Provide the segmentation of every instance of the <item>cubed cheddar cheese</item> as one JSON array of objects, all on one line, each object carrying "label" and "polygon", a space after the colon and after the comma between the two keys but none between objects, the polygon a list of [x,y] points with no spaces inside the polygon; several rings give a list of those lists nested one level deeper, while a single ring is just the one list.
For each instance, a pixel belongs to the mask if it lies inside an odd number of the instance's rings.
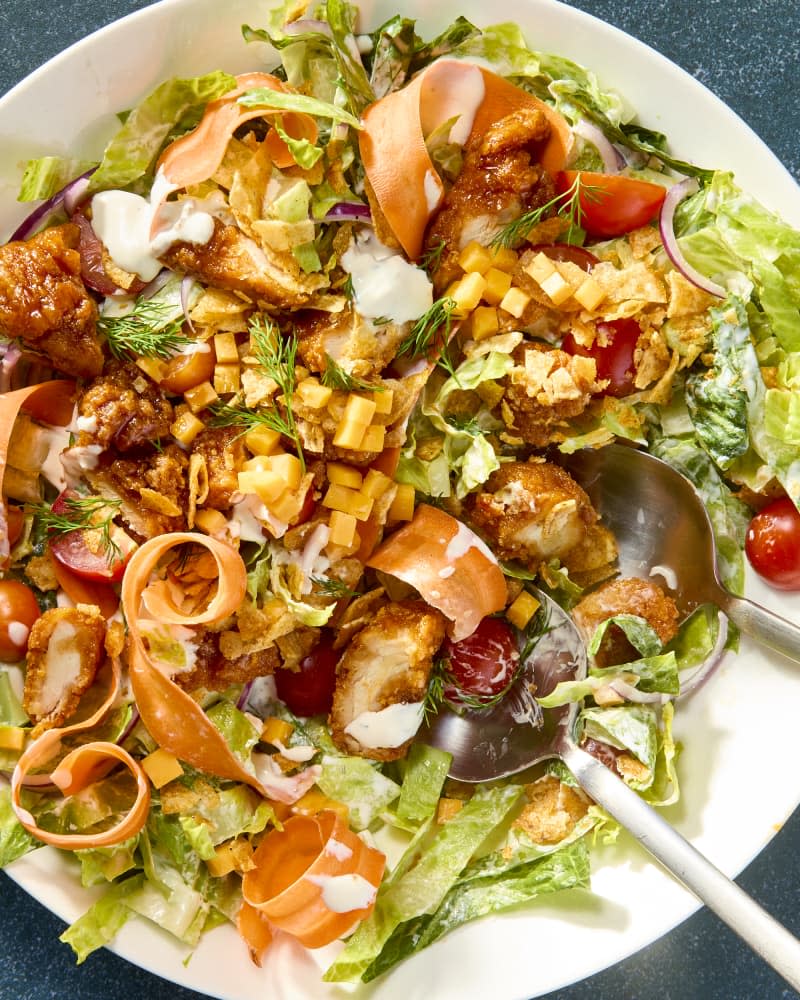
[{"label": "cubed cheddar cheese", "polygon": [[12,751],[19,751],[23,749],[26,738],[26,731],[23,727],[8,725],[4,725],[0,727],[0,749]]},{"label": "cubed cheddar cheese", "polygon": [[141,761],[142,767],[155,788],[160,788],[184,774],[183,768],[178,759],[167,750],[160,748],[147,756]]},{"label": "cubed cheddar cheese", "polygon": [[572,296],[573,288],[563,277],[558,271],[554,271],[551,275],[540,282],[540,286],[555,305],[561,305]]},{"label": "cubed cheddar cheese", "polygon": [[369,469],[367,472],[360,490],[364,495],[376,500],[385,494],[392,484],[392,480],[388,476],[376,469]]},{"label": "cubed cheddar cheese", "polygon": [[455,303],[455,311],[458,315],[465,316],[478,306],[487,285],[486,278],[477,272],[469,272],[461,279],[446,293]]},{"label": "cubed cheddar cheese", "polygon": [[319,381],[313,377],[309,377],[298,383],[296,391],[302,402],[307,406],[313,409],[320,409],[327,405],[331,398],[333,391],[330,387],[321,385]]},{"label": "cubed cheddar cheese", "polygon": [[353,515],[357,520],[366,521],[372,511],[373,499],[360,492],[338,484],[330,484],[322,500],[322,505],[332,510]]},{"label": "cubed cheddar cheese", "polygon": [[513,271],[517,264],[518,260],[518,255],[514,250],[504,247],[496,247],[491,250],[491,262],[492,266],[500,270],[509,272]]},{"label": "cubed cheddar cheese", "polygon": [[531,298],[528,294],[518,287],[511,287],[499,304],[500,308],[512,315],[517,319],[521,318]]},{"label": "cubed cheddar cheese", "polygon": [[516,628],[521,630],[525,629],[531,619],[538,609],[540,605],[539,601],[526,591],[523,590],[506,610],[506,617]]},{"label": "cubed cheddar cheese", "polygon": [[484,301],[491,305],[496,305],[500,303],[511,287],[511,275],[495,267],[491,267],[484,275],[486,282],[486,286],[483,292],[482,297]]},{"label": "cubed cheddar cheese", "polygon": [[277,741],[285,745],[288,740],[291,736],[294,730],[292,723],[274,716],[269,716],[264,721],[260,737],[262,741],[273,744]]},{"label": "cubed cheddar cheese", "polygon": [[269,456],[277,450],[280,444],[281,438],[280,432],[271,428],[262,425],[254,428],[246,433],[244,439],[246,446],[254,455],[263,456]]},{"label": "cubed cheddar cheese", "polygon": [[196,511],[194,520],[195,526],[207,534],[212,535],[217,535],[222,533],[226,529],[227,521],[225,517],[221,512],[211,508],[203,508]]},{"label": "cubed cheddar cheese", "polygon": [[370,399],[363,396],[356,395],[351,393],[348,397],[342,417],[342,422],[349,422],[360,424],[369,425],[373,418],[377,409],[377,405],[374,399]]},{"label": "cubed cheddar cheese", "polygon": [[376,414],[387,415],[391,414],[393,405],[394,390],[385,388],[380,391],[373,392],[373,399],[376,405]]},{"label": "cubed cheddar cheese", "polygon": [[355,490],[360,490],[362,485],[363,477],[359,469],[344,463],[334,462],[329,462],[326,467],[326,472],[329,483],[342,485]]},{"label": "cubed cheddar cheese", "polygon": [[412,484],[401,483],[397,485],[395,496],[390,506],[387,516],[388,523],[396,523],[402,521],[409,521],[413,518],[415,499],[415,490]]},{"label": "cubed cheddar cheese", "polygon": [[221,364],[238,364],[240,359],[235,333],[229,332],[216,333],[213,338],[216,361]]},{"label": "cubed cheddar cheese", "polygon": [[344,548],[350,548],[355,541],[357,524],[357,519],[351,514],[333,509],[329,521],[329,545],[340,546]]},{"label": "cubed cheddar cheese", "polygon": [[240,367],[238,363],[232,364],[223,364],[217,363],[214,368],[213,379],[213,385],[214,389],[218,395],[232,394],[238,392],[240,388]]},{"label": "cubed cheddar cheese", "polygon": [[360,443],[359,450],[370,452],[381,452],[384,447],[386,428],[382,425],[373,424],[367,427]]},{"label": "cubed cheddar cheese", "polygon": [[189,447],[200,432],[205,429],[205,425],[187,406],[184,410],[179,407],[176,410],[176,418],[170,426],[170,433],[182,446]]},{"label": "cubed cheddar cheese", "polygon": [[219,401],[219,396],[210,381],[205,381],[184,392],[184,399],[191,411],[195,414]]},{"label": "cubed cheddar cheese", "polygon": [[605,291],[597,281],[589,275],[573,293],[574,299],[585,309],[590,312],[596,309],[605,296]]},{"label": "cubed cheddar cheese", "polygon": [[496,334],[499,329],[499,323],[497,309],[493,306],[480,306],[474,310],[471,319],[471,332],[472,338],[476,341],[480,341]]},{"label": "cubed cheddar cheese", "polygon": [[458,259],[459,264],[465,272],[475,272],[482,274],[492,266],[492,251],[473,240],[460,253]]},{"label": "cubed cheddar cheese", "polygon": [[539,252],[533,259],[524,269],[529,276],[539,284],[540,284],[556,272],[556,268],[552,260],[543,252]]}]

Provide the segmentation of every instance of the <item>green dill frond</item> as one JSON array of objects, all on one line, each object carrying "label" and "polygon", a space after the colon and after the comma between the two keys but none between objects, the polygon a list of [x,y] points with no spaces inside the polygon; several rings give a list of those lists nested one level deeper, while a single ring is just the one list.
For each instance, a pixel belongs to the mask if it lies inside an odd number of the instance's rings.
[{"label": "green dill frond", "polygon": [[407,356],[414,358],[426,356],[435,348],[440,356],[449,340],[456,303],[452,298],[444,297],[435,301],[429,310],[418,319],[408,336],[401,343],[397,352],[398,356]]},{"label": "green dill frond", "polygon": [[169,360],[176,352],[193,342],[182,334],[183,318],[170,318],[175,307],[164,301],[137,299],[131,311],[123,316],[101,316],[97,322],[98,330],[106,336],[110,352],[118,360],[126,360],[134,356]]},{"label": "green dill frond", "polygon": [[331,356],[326,354],[326,367],[320,378],[322,385],[332,389],[347,391],[364,391],[383,392],[385,387],[378,384],[373,384],[363,379],[351,375],[342,368]]},{"label": "green dill frond", "polygon": [[230,427],[239,428],[243,434],[262,426],[268,428],[288,437],[293,438],[293,430],[283,414],[276,408],[269,410],[258,411],[230,404],[215,404],[210,409],[212,416],[209,426],[213,428],[226,428]]},{"label": "green dill frond", "polygon": [[324,577],[315,577],[311,576],[311,581],[318,589],[319,596],[327,596],[334,597],[338,599],[345,598],[353,598],[361,595],[362,592],[351,589],[347,584],[340,580],[334,578]]},{"label": "green dill frond", "polygon": [[114,518],[118,515],[122,500],[107,499],[99,496],[75,496],[63,498],[65,510],[58,512],[45,504],[27,505],[26,510],[33,514],[42,530],[51,538],[66,535],[76,531],[90,531],[98,533],[104,554],[111,563],[122,556],[121,550],[111,536]]},{"label": "green dill frond", "polygon": [[584,183],[579,172],[567,190],[555,196],[543,205],[529,211],[507,225],[495,236],[489,245],[494,249],[515,247],[524,240],[532,228],[545,219],[554,215],[563,220],[566,233],[566,242],[573,242],[573,237],[580,233],[583,214],[582,202],[600,200],[604,194],[598,187]]},{"label": "green dill frond", "polygon": [[419,261],[419,266],[428,271],[435,271],[440,265],[443,252],[446,246],[446,242],[443,238],[439,243],[434,246],[429,248],[422,256]]},{"label": "green dill frond", "polygon": [[249,328],[254,355],[261,370],[276,383],[282,397],[283,413],[278,408],[259,414],[260,422],[284,435],[292,441],[304,470],[305,463],[302,445],[293,410],[293,399],[296,389],[296,375],[295,370],[298,345],[298,339],[295,333],[284,335],[269,317],[261,314],[250,319]]},{"label": "green dill frond", "polygon": [[434,660],[423,705],[423,718],[426,723],[438,713],[440,707],[443,702],[446,683],[448,659],[440,657]]}]

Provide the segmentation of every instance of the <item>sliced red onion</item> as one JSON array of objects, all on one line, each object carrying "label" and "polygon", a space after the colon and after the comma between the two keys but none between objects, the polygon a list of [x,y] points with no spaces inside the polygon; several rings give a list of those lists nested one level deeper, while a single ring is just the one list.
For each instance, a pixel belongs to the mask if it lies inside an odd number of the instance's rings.
[{"label": "sliced red onion", "polygon": [[685,682],[681,680],[681,689],[678,698],[683,699],[701,688],[715,671],[721,661],[728,634],[728,621],[725,615],[718,611],[718,634],[716,643],[706,659]]},{"label": "sliced red onion", "polygon": [[594,145],[602,159],[604,172],[614,174],[619,172],[626,164],[624,158],[607,138],[600,128],[586,119],[580,119],[572,129],[574,133]]},{"label": "sliced red onion", "polygon": [[714,296],[724,298],[727,293],[725,288],[703,275],[688,262],[679,248],[674,228],[674,217],[677,206],[683,199],[699,190],[699,184],[696,178],[686,178],[674,185],[668,190],[660,212],[659,225],[661,238],[666,252],[676,269],[682,273],[686,279],[696,286]]},{"label": "sliced red onion", "polygon": [[288,36],[293,36],[313,32],[332,37],[332,31],[328,23],[320,20],[309,18],[303,18],[288,23],[283,26],[283,33]]},{"label": "sliced red onion", "polygon": [[369,207],[360,203],[352,202],[340,202],[332,207],[323,218],[323,222],[342,221],[356,221],[369,223],[372,221],[371,212]]},{"label": "sliced red onion", "polygon": [[659,692],[644,692],[619,678],[615,678],[609,682],[607,686],[627,701],[637,703],[645,704],[649,703],[654,704],[661,704],[670,700],[670,696]]},{"label": "sliced red onion", "polygon": [[153,279],[140,290],[139,295],[142,299],[151,299],[168,281],[174,277],[174,272],[164,267]]},{"label": "sliced red onion", "polygon": [[243,712],[247,704],[253,685],[253,681],[245,683],[239,696],[236,703],[236,708]]},{"label": "sliced red onion", "polygon": [[130,720],[117,740],[117,745],[122,745],[127,739],[140,720],[140,714],[137,708],[134,706]]},{"label": "sliced red onion", "polygon": [[180,300],[185,319],[193,335],[195,331],[189,313],[189,300],[191,292],[196,283],[196,279],[189,275],[185,275],[181,281],[180,292]]},{"label": "sliced red onion", "polygon": [[71,215],[84,196],[88,187],[88,179],[96,168],[92,168],[83,174],[71,181],[50,198],[45,201],[36,209],[21,223],[10,237],[11,241],[28,239],[38,231],[57,212],[63,209],[66,213]]}]

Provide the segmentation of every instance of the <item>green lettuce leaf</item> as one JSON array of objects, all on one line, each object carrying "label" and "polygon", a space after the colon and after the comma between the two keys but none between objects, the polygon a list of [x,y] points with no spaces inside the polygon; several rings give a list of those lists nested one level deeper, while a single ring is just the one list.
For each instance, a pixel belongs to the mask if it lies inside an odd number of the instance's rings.
[{"label": "green lettuce leaf", "polygon": [[26,202],[48,199],[61,190],[71,181],[95,166],[92,162],[50,155],[36,159],[31,159],[26,164],[17,201]]},{"label": "green lettuce leaf", "polygon": [[611,617],[600,624],[596,629],[587,648],[588,653],[593,656],[597,653],[609,627],[615,626],[622,630],[630,644],[643,656],[653,656],[661,652],[662,644],[658,635],[649,623],[642,617],[630,614],[619,614]]},{"label": "green lettuce leaf", "polygon": [[613,707],[588,707],[582,711],[579,722],[583,737],[591,738],[628,752],[648,769],[648,776],[641,781],[630,779],[628,783],[637,790],[642,791],[650,787],[654,778],[659,741],[658,732],[658,713],[652,705],[633,704]]},{"label": "green lettuce leaf", "polygon": [[0,868],[4,867],[33,849],[41,846],[41,842],[28,833],[20,823],[11,805],[11,795],[9,787],[0,788]]},{"label": "green lettuce leaf", "polygon": [[396,810],[396,820],[407,829],[413,830],[433,816],[452,761],[452,755],[444,751],[419,743],[413,743],[404,762],[403,782]]},{"label": "green lettuce leaf", "polygon": [[322,770],[317,782],[318,787],[329,797],[346,804],[349,808],[350,822],[355,830],[366,830],[374,821],[400,794],[400,786],[382,773],[376,766],[363,758],[325,755],[322,760]]},{"label": "green lettuce leaf", "polygon": [[79,965],[93,952],[109,943],[131,916],[132,912],[128,905],[130,897],[141,890],[144,884],[144,876],[140,874],[113,884],[99,900],[92,905],[88,911],[65,930],[58,940],[72,947]]},{"label": "green lettuce leaf", "polygon": [[29,719],[23,708],[21,703],[13,689],[9,675],[6,670],[0,670],[0,725],[11,726],[23,726],[29,723]]}]

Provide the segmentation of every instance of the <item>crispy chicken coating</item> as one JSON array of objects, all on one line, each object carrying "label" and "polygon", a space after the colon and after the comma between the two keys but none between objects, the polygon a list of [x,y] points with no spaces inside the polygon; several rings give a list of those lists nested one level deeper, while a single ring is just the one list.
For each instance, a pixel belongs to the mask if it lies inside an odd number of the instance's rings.
[{"label": "crispy chicken coating", "polygon": [[[615,615],[628,614],[644,618],[665,644],[676,635],[679,615],[674,600],[652,581],[636,578],[626,578],[607,582],[583,598],[572,610],[573,619],[588,642],[598,626]],[[595,658],[598,666],[607,666],[626,662],[638,658],[638,654],[628,641],[621,629],[613,625],[607,631]]]},{"label": "crispy chicken coating", "polygon": [[59,371],[77,377],[90,378],[99,374],[103,366],[103,354],[96,330],[97,307],[82,282],[78,227],[71,223],[44,230],[27,241],[15,241],[0,247],[0,331],[9,338],[22,338],[29,346],[45,355]]},{"label": "crispy chicken coating", "polygon": [[139,540],[155,537],[166,532],[185,530],[188,499],[187,471],[188,460],[184,452],[175,444],[169,444],[160,452],[154,452],[142,457],[119,457],[83,473],[95,492],[109,499],[122,500],[118,515],[130,533]]},{"label": "crispy chicken coating", "polygon": [[97,608],[82,605],[75,608],[55,608],[45,611],[32,627],[28,642],[28,652],[23,701],[25,711],[36,725],[34,735],[53,727],[61,726],[75,711],[82,696],[92,684],[104,655],[105,621]]},{"label": "crispy chicken coating", "polygon": [[519,109],[492,125],[484,134],[471,137],[464,151],[463,167],[451,190],[446,194],[442,207],[429,228],[426,238],[426,249],[436,249],[444,240],[444,248],[434,278],[437,295],[462,273],[456,261],[460,252],[472,240],[487,246],[503,227],[524,213],[547,203],[555,194],[552,178],[535,162],[538,152],[550,134],[550,124],[539,110]]},{"label": "crispy chicken coating", "polygon": [[[494,551],[503,559],[518,560],[535,569],[542,562],[557,558],[570,569],[572,551],[581,552],[584,564],[587,537],[593,537],[599,518],[587,494],[562,467],[546,462],[509,462],[491,475],[482,490],[469,496],[465,502],[465,509],[473,525],[489,542]],[[603,545],[602,551],[604,562],[609,561],[607,546]]]},{"label": "crispy chicken coating", "polygon": [[259,677],[272,674],[281,662],[279,653],[275,646],[253,653],[245,654],[234,659],[226,659],[219,650],[219,634],[205,630],[199,637],[194,668],[188,672],[175,674],[172,678],[177,685],[187,691],[202,689],[219,692],[235,684],[245,684]]},{"label": "crispy chicken coating", "polygon": [[201,455],[205,461],[208,478],[209,491],[204,506],[224,511],[230,507],[233,494],[238,490],[238,472],[248,457],[241,431],[234,427],[228,428],[209,428],[201,432],[195,439],[192,446],[192,452]]},{"label": "crispy chicken coating", "polygon": [[400,345],[410,328],[411,324],[397,324],[390,322],[377,325],[365,319],[352,309],[347,309],[338,314],[315,310],[305,310],[296,315],[295,330],[299,338],[298,351],[304,365],[313,371],[325,372],[328,357],[332,358],[344,371],[357,378],[366,378],[379,374],[394,358]]},{"label": "crispy chicken coating", "polygon": [[540,343],[524,342],[517,347],[512,356],[516,364],[502,380],[505,390],[503,401],[507,425],[510,432],[536,448],[541,448],[559,439],[559,433],[566,421],[583,413],[593,397],[605,384],[597,381],[596,363],[593,359],[567,353]]},{"label": "crispy chicken coating", "polygon": [[234,226],[215,220],[215,229],[207,244],[176,243],[160,258],[166,266],[192,276],[213,287],[242,293],[252,300],[262,302],[286,309],[294,309],[306,304],[319,285],[319,281],[296,277],[270,260],[257,243]]},{"label": "crispy chicken coating", "polygon": [[338,664],[335,692],[329,722],[334,742],[344,752],[377,760],[392,760],[404,756],[411,739],[406,739],[397,746],[366,746],[353,733],[366,713],[379,713],[393,706],[422,703],[425,698],[434,655],[444,639],[445,619],[439,612],[420,601],[402,601],[385,605],[378,610],[372,622],[359,631],[349,644]]},{"label": "crispy chicken coating", "polygon": [[546,775],[524,787],[528,801],[511,827],[524,831],[536,844],[555,844],[560,842],[571,833],[579,820],[587,813],[590,801],[580,789],[575,789],[565,784],[553,775]]},{"label": "crispy chicken coating", "polygon": [[138,448],[150,448],[156,439],[169,436],[169,429],[173,419],[173,407],[159,387],[143,374],[134,364],[112,361],[107,365],[104,373],[90,383],[80,397],[78,403],[79,415],[95,429],[82,431],[78,441],[79,445],[99,444],[104,448],[112,447],[123,453]]}]

